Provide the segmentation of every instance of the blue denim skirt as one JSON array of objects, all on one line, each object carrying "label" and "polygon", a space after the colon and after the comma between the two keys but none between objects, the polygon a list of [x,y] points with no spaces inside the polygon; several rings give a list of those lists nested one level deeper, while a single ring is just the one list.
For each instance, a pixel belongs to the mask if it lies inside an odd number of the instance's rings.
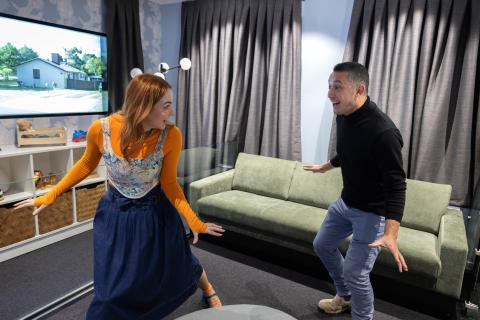
[{"label": "blue denim skirt", "polygon": [[182,222],[176,210],[168,200],[159,186],[140,199],[126,198],[110,185],[99,203],[94,221],[94,298],[86,314],[86,319],[160,319],[173,311],[195,292],[203,270],[195,256],[193,256]]}]

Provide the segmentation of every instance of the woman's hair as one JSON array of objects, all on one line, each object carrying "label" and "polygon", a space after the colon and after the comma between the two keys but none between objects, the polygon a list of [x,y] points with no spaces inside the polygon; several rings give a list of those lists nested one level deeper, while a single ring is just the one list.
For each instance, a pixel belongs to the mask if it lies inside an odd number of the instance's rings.
[{"label": "woman's hair", "polygon": [[[127,87],[126,93],[121,113],[124,117],[125,122],[121,134],[121,139],[120,144],[122,156],[128,161],[130,155],[135,152],[139,142],[146,134],[142,125],[143,120],[149,115],[155,105],[167,92],[172,87],[164,80],[157,76],[149,74],[141,74],[133,78]],[[133,143],[130,147],[130,145],[133,139]]]}]

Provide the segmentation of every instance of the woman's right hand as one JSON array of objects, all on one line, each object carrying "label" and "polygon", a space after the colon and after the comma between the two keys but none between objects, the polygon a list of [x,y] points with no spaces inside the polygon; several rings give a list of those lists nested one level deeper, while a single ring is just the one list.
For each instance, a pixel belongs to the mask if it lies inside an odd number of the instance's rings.
[{"label": "woman's right hand", "polygon": [[[14,210],[17,210],[23,208],[31,207],[35,207],[35,204],[33,199],[28,199],[24,200],[14,204]],[[36,215],[45,208],[49,206],[44,204],[34,210],[32,214],[35,215]]]},{"label": "woman's right hand", "polygon": [[[222,226],[214,224],[215,223],[206,223],[207,228],[206,229],[204,233],[218,237],[223,235],[224,231],[225,231]],[[198,241],[198,232],[196,232],[192,230],[193,236],[194,234],[194,240],[193,238],[192,244],[196,244]]]}]

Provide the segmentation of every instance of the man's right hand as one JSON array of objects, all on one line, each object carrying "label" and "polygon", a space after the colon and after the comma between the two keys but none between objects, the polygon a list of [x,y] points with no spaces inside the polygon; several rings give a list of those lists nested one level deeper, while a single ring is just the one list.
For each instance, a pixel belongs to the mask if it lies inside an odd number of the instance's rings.
[{"label": "man's right hand", "polygon": [[[35,207],[35,204],[33,199],[27,199],[25,200],[24,200],[15,204],[14,205],[14,210],[16,210],[22,208],[31,207]],[[34,210],[32,214],[35,215],[36,215],[41,211],[49,205],[47,205],[43,204],[35,210]]]},{"label": "man's right hand", "polygon": [[325,163],[320,165],[304,165],[303,168],[306,171],[310,171],[316,173],[324,173],[334,168],[331,164],[329,160]]}]

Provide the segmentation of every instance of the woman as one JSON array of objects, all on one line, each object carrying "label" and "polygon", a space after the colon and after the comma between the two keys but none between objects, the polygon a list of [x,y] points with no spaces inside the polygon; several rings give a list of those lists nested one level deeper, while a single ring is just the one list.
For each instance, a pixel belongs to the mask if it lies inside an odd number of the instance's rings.
[{"label": "woman", "polygon": [[184,216],[194,235],[193,244],[198,241],[198,232],[220,237],[224,231],[222,227],[211,223],[203,223],[191,209],[176,179],[177,165],[181,149],[182,141],[180,130],[167,120],[173,115],[171,86],[161,78],[153,75],[144,74],[135,77],[128,86],[122,111],[94,122],[88,130],[86,151],[83,156],[60,182],[46,195],[16,203],[16,209],[36,206],[35,215],[54,202],[58,196],[88,176],[97,166],[102,156],[106,165],[109,188],[99,202],[94,222],[94,297],[87,313],[87,319],[158,319],[172,312],[200,287],[210,307],[222,306],[197,259],[192,255],[178,211]]}]

